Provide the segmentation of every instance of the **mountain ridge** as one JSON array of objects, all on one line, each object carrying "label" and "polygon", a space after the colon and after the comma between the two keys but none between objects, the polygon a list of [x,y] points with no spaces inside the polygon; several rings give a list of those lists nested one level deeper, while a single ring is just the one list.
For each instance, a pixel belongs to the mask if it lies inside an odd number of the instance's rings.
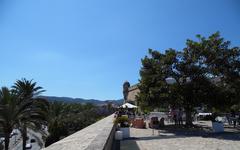
[{"label": "mountain ridge", "polygon": [[122,105],[123,103],[123,99],[113,100],[103,100],[91,99],[77,98],[65,97],[49,96],[40,96],[40,97],[45,99],[51,102],[53,101],[57,101],[69,103],[79,103],[83,104],[90,103],[97,105],[104,105],[110,102],[111,103],[115,104],[116,105]]}]

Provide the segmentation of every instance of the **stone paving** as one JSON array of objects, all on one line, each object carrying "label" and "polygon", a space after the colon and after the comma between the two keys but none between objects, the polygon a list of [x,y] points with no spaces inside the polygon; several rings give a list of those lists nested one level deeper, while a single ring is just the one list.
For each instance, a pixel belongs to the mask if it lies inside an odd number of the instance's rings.
[{"label": "stone paving", "polygon": [[223,133],[212,133],[208,131],[198,131],[180,130],[153,130],[148,128],[146,129],[140,129],[130,128],[130,138],[122,141],[121,140],[120,147],[121,150],[240,150],[240,134],[239,130],[235,130],[227,129],[227,131]]}]

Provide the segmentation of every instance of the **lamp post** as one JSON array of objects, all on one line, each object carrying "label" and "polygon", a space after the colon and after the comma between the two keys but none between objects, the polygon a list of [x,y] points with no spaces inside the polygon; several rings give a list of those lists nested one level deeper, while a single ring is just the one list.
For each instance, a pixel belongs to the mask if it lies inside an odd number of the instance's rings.
[{"label": "lamp post", "polygon": [[[177,82],[175,78],[171,77],[167,77],[165,80],[167,84],[171,85]],[[179,79],[180,84],[188,83],[191,82],[191,78],[189,77],[183,77]]]},{"label": "lamp post", "polygon": [[[176,79],[172,77],[167,77],[165,80],[168,85],[172,85],[176,83]],[[171,90],[169,88],[169,92],[171,95]],[[170,110],[173,108],[169,107],[172,108]],[[169,118],[169,120],[170,120],[170,119]]]},{"label": "lamp post", "polygon": [[[180,86],[184,86],[186,84],[190,83],[192,81],[190,77],[182,76],[184,77],[182,77],[178,79],[178,84],[179,82]],[[172,85],[176,83],[177,82],[175,78],[171,77],[167,77],[165,80],[168,85]],[[171,93],[171,91],[169,88],[169,93]]]},{"label": "lamp post", "polygon": [[175,82],[176,84],[176,79],[172,77],[169,77],[165,79],[166,83],[170,85],[174,84]]}]

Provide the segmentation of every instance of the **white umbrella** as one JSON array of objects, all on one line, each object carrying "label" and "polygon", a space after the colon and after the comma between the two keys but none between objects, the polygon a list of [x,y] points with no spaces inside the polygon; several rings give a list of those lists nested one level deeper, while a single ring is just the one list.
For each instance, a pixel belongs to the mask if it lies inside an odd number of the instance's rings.
[{"label": "white umbrella", "polygon": [[119,107],[126,108],[136,108],[138,107],[134,105],[129,103],[126,103],[121,106]]}]

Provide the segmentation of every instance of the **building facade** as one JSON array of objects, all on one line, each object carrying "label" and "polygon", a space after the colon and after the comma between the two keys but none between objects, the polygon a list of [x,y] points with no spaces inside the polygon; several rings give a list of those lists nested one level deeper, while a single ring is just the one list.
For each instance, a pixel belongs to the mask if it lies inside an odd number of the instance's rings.
[{"label": "building facade", "polygon": [[138,87],[138,84],[136,84],[131,86],[128,88],[128,90],[127,101],[125,102],[128,102],[132,104],[137,105],[136,97],[137,95],[140,91]]}]

